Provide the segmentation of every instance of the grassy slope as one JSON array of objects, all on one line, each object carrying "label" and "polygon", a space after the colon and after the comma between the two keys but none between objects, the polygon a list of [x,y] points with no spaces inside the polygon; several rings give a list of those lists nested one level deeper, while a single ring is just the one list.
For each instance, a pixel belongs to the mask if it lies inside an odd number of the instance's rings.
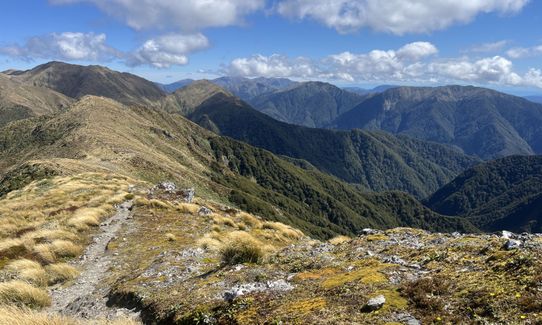
[{"label": "grassy slope", "polygon": [[37,87],[12,80],[7,75],[0,73],[0,128],[10,122],[26,118],[45,115],[64,110],[71,104],[72,100],[61,94],[49,89],[41,87]]},{"label": "grassy slope", "polygon": [[17,174],[19,168],[28,168],[28,160],[46,161],[46,167],[61,173],[72,173],[84,171],[113,172],[153,182],[171,179],[186,187],[194,186],[201,195],[220,201],[232,201],[269,219],[282,221],[294,225],[315,236],[328,237],[338,233],[354,233],[365,227],[385,227],[407,225],[415,218],[420,227],[436,230],[473,230],[472,226],[453,218],[442,218],[426,209],[405,194],[395,193],[384,194],[403,203],[398,210],[382,204],[375,204],[378,196],[362,193],[356,188],[315,170],[307,171],[269,153],[232,140],[219,137],[207,131],[179,116],[142,108],[128,108],[112,100],[88,96],[81,100],[70,110],[55,116],[21,121],[0,130],[1,167],[4,172]]}]

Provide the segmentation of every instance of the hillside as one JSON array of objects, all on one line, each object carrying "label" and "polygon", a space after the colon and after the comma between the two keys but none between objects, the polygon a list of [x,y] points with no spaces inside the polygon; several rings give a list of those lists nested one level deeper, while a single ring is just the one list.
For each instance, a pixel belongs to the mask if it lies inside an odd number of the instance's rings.
[{"label": "hillside", "polygon": [[153,83],[133,74],[117,72],[101,66],[83,66],[70,64],[59,62],[50,62],[26,71],[13,72],[10,77],[30,85],[49,88],[72,98],[78,99],[86,95],[91,95],[107,97],[128,105],[148,105],[160,99],[165,96],[164,92]]},{"label": "hillside", "polygon": [[[303,169],[266,151],[229,139],[219,137],[193,124],[177,114],[170,114],[138,107],[126,107],[112,100],[87,95],[64,113],[52,116],[15,122],[0,130],[0,170],[9,176],[0,181],[0,190],[5,187],[14,190],[28,183],[33,177],[27,170],[37,170],[39,174],[68,174],[85,171],[118,173],[137,179],[154,182],[171,179],[186,187],[195,187],[199,194],[224,202],[229,202],[270,219],[292,224],[316,237],[324,238],[341,233],[356,233],[367,227],[384,228],[418,223],[422,228],[437,230],[474,229],[471,225],[455,218],[441,218],[408,196],[400,193],[365,194],[356,188],[313,169]],[[36,160],[43,163],[42,169],[36,167]],[[14,184],[10,179],[18,179],[20,184]]]},{"label": "hillside", "polygon": [[205,80],[198,80],[182,88],[178,89],[163,99],[162,100],[160,105],[161,109],[171,113],[179,113],[183,115],[187,115],[191,113],[206,100],[216,94],[223,94],[227,96],[233,96],[222,88],[214,84],[213,82]]},{"label": "hillside", "polygon": [[253,79],[240,77],[222,77],[211,80],[211,82],[233,94],[241,99],[249,102],[258,96],[291,87],[296,85],[297,83],[291,80],[284,78],[266,78],[262,77]]},{"label": "hillside", "polygon": [[396,134],[403,134],[417,138],[456,146],[469,155],[476,155],[485,159],[517,154],[527,155],[542,152],[542,105],[530,102],[525,99],[482,88],[467,86],[447,86],[431,88],[401,87],[388,90],[365,101],[347,113],[340,116],[332,125],[341,129],[361,128],[371,130],[382,130]]},{"label": "hillside", "polygon": [[304,82],[288,89],[261,95],[250,100],[250,102],[254,108],[278,120],[288,123],[310,127],[322,127],[327,125],[338,117],[356,106],[364,100],[364,96],[341,89],[328,83],[318,82]]},{"label": "hillside", "polygon": [[[358,184],[375,191],[390,190],[402,190],[420,197],[425,197],[449,181],[463,170],[477,163],[476,158],[468,157],[450,148],[441,145],[415,140],[405,137],[397,137],[377,132],[350,131],[348,132],[306,128],[279,122],[253,109],[245,103],[227,95],[217,94],[195,109],[194,113],[187,115],[190,119],[212,131],[246,142],[254,146],[266,149],[276,154],[305,160],[321,170],[348,182]],[[185,96],[191,97],[189,92],[184,92]]]},{"label": "hillside", "polygon": [[440,213],[447,215],[461,215],[466,217],[485,231],[507,230],[518,231],[542,232],[542,156],[511,156],[477,166],[463,173],[450,183],[439,190],[426,200],[427,206]]},{"label": "hillside", "polygon": [[61,94],[47,88],[33,86],[18,82],[13,80],[5,74],[0,73],[0,127],[12,121],[38,116],[55,113],[66,109],[73,100]]}]

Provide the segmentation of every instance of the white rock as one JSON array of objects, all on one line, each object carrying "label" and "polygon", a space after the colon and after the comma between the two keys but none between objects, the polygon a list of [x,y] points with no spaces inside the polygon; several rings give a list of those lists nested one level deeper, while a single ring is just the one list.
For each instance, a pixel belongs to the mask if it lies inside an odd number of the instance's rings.
[{"label": "white rock", "polygon": [[386,301],[385,297],[383,295],[379,295],[379,296],[369,299],[369,300],[367,303],[364,307],[364,311],[368,311],[368,312],[377,310],[381,308],[382,308]]},{"label": "white rock", "polygon": [[510,250],[517,249],[521,248],[522,244],[520,241],[513,239],[509,239],[506,243],[504,247],[506,248],[504,249]]}]

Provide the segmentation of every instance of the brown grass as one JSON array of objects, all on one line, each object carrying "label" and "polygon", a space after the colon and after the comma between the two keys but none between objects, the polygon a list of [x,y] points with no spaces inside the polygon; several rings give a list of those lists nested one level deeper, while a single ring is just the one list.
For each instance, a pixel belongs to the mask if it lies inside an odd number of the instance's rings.
[{"label": "brown grass", "polygon": [[8,282],[0,283],[0,305],[10,304],[35,308],[39,308],[49,306],[51,303],[51,299],[45,290],[35,287],[26,282],[18,280],[14,280]]},{"label": "brown grass", "polygon": [[141,323],[130,319],[121,318],[115,320],[95,319],[97,320],[77,319],[61,315],[35,311],[27,308],[22,308],[10,306],[0,306],[0,324],[19,325],[137,325]]},{"label": "brown grass", "polygon": [[68,264],[64,263],[59,263],[55,264],[52,264],[45,267],[45,269],[48,275],[48,284],[51,285],[68,281],[75,279],[79,275],[79,271],[74,267]]},{"label": "brown grass", "polygon": [[31,260],[25,259],[19,259],[21,260],[16,260],[7,265],[6,270],[14,274],[17,279],[23,280],[35,285],[40,286],[46,286],[48,282],[48,277],[47,273],[43,267],[37,262]]},{"label": "brown grass", "polygon": [[240,231],[229,233],[229,238],[220,251],[222,262],[227,265],[232,265],[244,263],[257,263],[261,262],[265,254],[263,244],[248,233]]}]

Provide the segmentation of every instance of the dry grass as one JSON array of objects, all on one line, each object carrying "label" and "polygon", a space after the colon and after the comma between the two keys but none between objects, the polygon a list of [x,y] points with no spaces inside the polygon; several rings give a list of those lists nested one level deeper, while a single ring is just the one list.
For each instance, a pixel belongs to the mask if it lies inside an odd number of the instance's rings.
[{"label": "dry grass", "polygon": [[329,243],[333,245],[338,245],[346,243],[351,241],[352,240],[350,237],[342,235],[339,235],[329,240]]},{"label": "dry grass", "polygon": [[26,282],[18,280],[14,280],[8,282],[0,283],[0,305],[10,304],[18,306],[25,306],[35,308],[40,308],[48,306],[51,304],[51,299],[45,290],[35,287]]},{"label": "dry grass", "polygon": [[19,306],[42,307],[49,304],[50,300],[46,291],[35,286],[45,287],[49,284],[67,281],[77,276],[77,270],[64,263],[54,264],[61,260],[76,257],[82,252],[82,247],[88,240],[88,230],[114,211],[114,204],[122,202],[128,192],[129,180],[124,177],[95,173],[86,173],[73,176],[57,177],[34,182],[20,190],[13,191],[0,200],[0,275],[2,279],[16,279],[8,282],[0,283],[0,304],[13,304]]},{"label": "dry grass", "polygon": [[243,223],[250,227],[254,229],[261,229],[263,226],[263,222],[257,218],[245,212],[239,212],[237,216],[241,219]]},{"label": "dry grass", "polygon": [[79,271],[74,267],[68,264],[64,263],[58,263],[56,264],[52,264],[45,267],[48,277],[48,284],[51,285],[68,281],[75,279],[79,275]]},{"label": "dry grass", "polygon": [[21,260],[16,260],[7,265],[6,270],[11,273],[13,273],[17,279],[23,280],[35,285],[40,286],[46,286],[48,282],[48,277],[47,273],[43,267],[37,262],[31,260],[25,259],[19,259]]},{"label": "dry grass", "polygon": [[263,229],[275,230],[277,232],[276,239],[280,241],[297,240],[301,239],[305,235],[301,231],[293,228],[287,225],[277,222],[263,222]]},{"label": "dry grass", "polygon": [[178,209],[181,213],[185,213],[193,215],[196,215],[201,207],[200,206],[196,204],[186,203],[179,203],[178,205]]},{"label": "dry grass", "polygon": [[64,240],[54,240],[50,245],[53,252],[56,257],[75,257],[79,255],[82,251],[82,250],[81,246],[77,245],[70,241]]},{"label": "dry grass", "polygon": [[166,235],[165,236],[168,241],[176,241],[177,239],[177,238],[174,234],[170,233],[166,233]]},{"label": "dry grass", "polygon": [[264,245],[247,232],[240,231],[236,231],[229,234],[228,239],[220,251],[222,262],[227,265],[233,265],[243,263],[257,263],[261,262],[265,254],[264,249]]},{"label": "dry grass", "polygon": [[61,315],[34,311],[27,308],[21,308],[10,306],[0,307],[0,324],[21,325],[137,325],[141,323],[130,319],[120,318],[116,320],[107,320],[99,319],[95,320],[77,319]]}]

